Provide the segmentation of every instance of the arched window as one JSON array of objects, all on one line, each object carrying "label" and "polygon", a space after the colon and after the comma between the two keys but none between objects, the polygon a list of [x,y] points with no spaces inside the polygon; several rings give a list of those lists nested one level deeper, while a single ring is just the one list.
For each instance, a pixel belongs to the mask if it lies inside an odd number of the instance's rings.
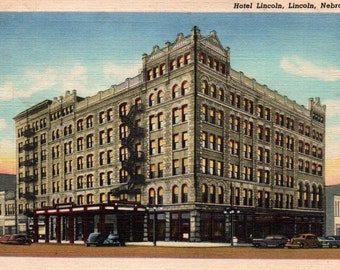
[{"label": "arched window", "polygon": [[149,106],[153,106],[157,103],[156,102],[155,94],[151,94],[149,97]]},{"label": "arched window", "polygon": [[218,202],[219,204],[223,204],[224,202],[224,192],[223,187],[218,187]]},{"label": "arched window", "polygon": [[172,189],[172,203],[178,203],[178,197],[179,191],[178,186],[174,186]]},{"label": "arched window", "polygon": [[216,201],[216,189],[214,185],[211,185],[209,190],[210,200],[211,203],[215,203]]},{"label": "arched window", "polygon": [[150,190],[149,188],[149,205],[154,205],[156,204],[155,197],[155,191],[152,187]]},{"label": "arched window", "polygon": [[120,171],[120,183],[126,183],[128,180],[128,172],[126,170],[122,169]]},{"label": "arched window", "polygon": [[224,90],[220,88],[219,87],[218,94],[218,98],[220,101],[224,101]]},{"label": "arched window", "polygon": [[172,91],[172,97],[174,98],[178,98],[180,94],[178,85],[177,84],[173,86]]},{"label": "arched window", "polygon": [[298,206],[301,207],[303,206],[303,200],[304,192],[303,183],[301,182],[299,183],[298,194]]},{"label": "arched window", "polygon": [[189,90],[189,83],[186,81],[185,80],[182,84],[181,91],[182,89],[182,95],[187,95]]},{"label": "arched window", "polygon": [[94,202],[94,195],[92,194],[88,194],[87,197],[87,204],[93,204]]},{"label": "arched window", "polygon": [[321,209],[323,208],[323,190],[321,186],[319,186],[318,189],[318,199],[317,197],[318,203],[318,208]]},{"label": "arched window", "polygon": [[157,102],[159,103],[163,103],[164,101],[164,92],[163,91],[159,91],[157,97]]},{"label": "arched window", "polygon": [[208,201],[208,189],[206,184],[203,184],[201,190],[202,202],[203,202],[207,203]]},{"label": "arched window", "polygon": [[310,202],[310,185],[308,184],[305,185],[304,198],[304,207],[310,207],[309,200]]},{"label": "arched window", "polygon": [[201,84],[201,92],[207,95],[208,95],[208,83],[205,81],[204,80]]},{"label": "arched window", "polygon": [[80,205],[84,204],[84,199],[83,195],[78,195],[77,200],[77,204]]},{"label": "arched window", "polygon": [[318,201],[317,203],[318,195],[318,191],[316,185],[313,185],[312,189],[311,202],[311,207],[313,208],[317,208],[318,204],[317,205]]},{"label": "arched window", "polygon": [[120,105],[119,108],[120,115],[127,115],[128,111],[128,104],[126,103],[124,103]]},{"label": "arched window", "polygon": [[164,191],[162,187],[160,187],[159,189],[158,187],[157,196],[157,204],[159,205],[163,205],[163,201]]},{"label": "arched window", "polygon": [[216,98],[216,87],[213,83],[210,87],[210,96]]},{"label": "arched window", "polygon": [[188,201],[188,187],[185,183],[183,186],[182,184],[182,193],[181,195],[182,199],[182,203],[187,203]]}]

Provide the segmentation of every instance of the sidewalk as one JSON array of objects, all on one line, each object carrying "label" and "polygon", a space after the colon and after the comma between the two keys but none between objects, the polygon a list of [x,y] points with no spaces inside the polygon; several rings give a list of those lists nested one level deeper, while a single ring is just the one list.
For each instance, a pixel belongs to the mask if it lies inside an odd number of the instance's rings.
[{"label": "sidewalk", "polygon": [[[185,242],[165,241],[157,241],[155,246],[168,247],[231,247],[231,243],[223,243],[201,242]],[[153,246],[153,242],[149,241],[147,242],[126,242],[126,246]],[[247,243],[234,243],[234,247],[244,247],[251,246],[251,244]],[[84,245],[84,241],[75,241],[74,244],[80,245]],[[57,240],[50,240],[49,243],[52,244],[57,244]],[[71,244],[67,241],[62,241],[61,244]],[[42,239],[38,241],[42,244],[45,243]]]}]

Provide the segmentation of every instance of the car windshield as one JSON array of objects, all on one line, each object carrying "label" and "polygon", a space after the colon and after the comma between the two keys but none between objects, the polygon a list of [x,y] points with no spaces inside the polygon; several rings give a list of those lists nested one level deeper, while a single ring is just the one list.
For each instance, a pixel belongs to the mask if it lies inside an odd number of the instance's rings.
[{"label": "car windshield", "polygon": [[88,239],[90,241],[92,241],[96,239],[100,234],[90,234],[90,235]]}]

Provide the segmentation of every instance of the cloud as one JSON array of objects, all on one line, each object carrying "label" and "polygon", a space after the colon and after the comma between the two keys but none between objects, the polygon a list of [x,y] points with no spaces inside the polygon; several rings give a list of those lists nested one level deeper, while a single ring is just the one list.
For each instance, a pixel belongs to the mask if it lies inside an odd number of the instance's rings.
[{"label": "cloud", "polygon": [[22,81],[15,85],[13,81],[6,81],[0,88],[1,93],[0,94],[0,100],[6,101],[14,99],[19,97],[22,98],[27,98],[32,96],[33,94],[38,93],[51,88],[57,83],[57,73],[55,69],[51,68],[47,68],[42,71],[33,70],[29,70],[24,73],[22,77]]},{"label": "cloud", "polygon": [[325,100],[321,103],[326,105],[326,108],[327,118],[330,117],[336,117],[340,116],[340,100],[332,99],[333,100],[330,99],[326,100]]},{"label": "cloud", "polygon": [[340,125],[336,125],[328,127],[327,126],[326,133],[326,158],[329,159],[336,158],[340,158],[339,148],[340,136]]},{"label": "cloud", "polygon": [[309,61],[303,59],[297,56],[291,56],[289,57],[283,57],[280,64],[281,68],[288,73],[299,76],[303,77],[314,78],[320,80],[329,82],[330,81],[335,81],[340,80],[340,69],[336,67],[330,66],[323,66],[315,64]]},{"label": "cloud", "polygon": [[0,119],[0,129],[3,129],[7,127],[7,124],[5,119]]},{"label": "cloud", "polygon": [[59,67],[57,68],[47,67],[43,70],[27,70],[22,76],[21,80],[15,84],[14,81],[5,81],[1,87],[0,85],[0,101],[6,101],[18,98],[26,98],[30,97],[35,94],[45,91],[58,89],[62,91],[77,89],[85,90],[88,81],[87,76],[87,71],[85,67],[81,65],[75,65],[70,67]]},{"label": "cloud", "polygon": [[[42,70],[28,70],[22,74],[20,81],[10,80],[4,81],[2,85],[0,85],[0,101],[7,101],[19,98],[28,98],[38,93],[50,90],[52,90],[54,95],[62,94],[64,91],[76,89],[80,95],[92,95],[98,91],[115,84],[119,84],[125,81],[126,78],[138,75],[140,64],[129,63],[129,66],[109,63],[107,63],[100,67],[89,67],[92,71],[88,71],[87,67],[80,64],[52,67],[46,67]],[[56,89],[59,93],[55,93]]]},{"label": "cloud", "polygon": [[1,157],[13,157],[15,156],[15,152],[16,146],[14,141],[12,140],[7,139],[4,139],[0,140]]},{"label": "cloud", "polygon": [[110,63],[108,63],[103,66],[103,72],[105,76],[105,78],[111,82],[111,84],[118,84],[124,82],[126,78],[133,77],[137,76],[141,67],[140,64],[132,64],[128,66],[121,65]]}]

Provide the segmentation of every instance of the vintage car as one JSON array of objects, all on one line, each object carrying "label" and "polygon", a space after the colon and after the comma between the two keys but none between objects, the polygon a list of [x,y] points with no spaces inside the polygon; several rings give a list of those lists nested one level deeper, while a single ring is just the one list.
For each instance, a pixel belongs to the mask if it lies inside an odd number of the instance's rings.
[{"label": "vintage car", "polygon": [[284,248],[288,240],[288,238],[282,235],[269,235],[262,239],[256,239],[256,238],[252,240],[252,245],[257,248],[262,247],[271,247],[280,248]]},{"label": "vintage car", "polygon": [[328,247],[330,248],[335,247],[339,248],[340,246],[340,239],[337,237],[331,236],[328,236],[324,237],[320,237],[318,238],[319,242],[319,246],[322,247]]},{"label": "vintage car", "polygon": [[306,234],[300,234],[291,238],[288,242],[287,241],[286,247],[291,248],[311,248],[320,247],[320,243],[317,236],[314,234],[308,233],[304,233]]},{"label": "vintage car", "polygon": [[86,246],[123,246],[124,244],[124,242],[119,237],[117,234],[108,234],[102,233],[96,232],[98,233],[91,233],[88,238],[86,242]]},{"label": "vintage car", "polygon": [[4,244],[21,245],[30,245],[32,244],[32,240],[27,235],[23,234],[10,234],[12,235],[7,234],[0,237],[0,244]]}]

